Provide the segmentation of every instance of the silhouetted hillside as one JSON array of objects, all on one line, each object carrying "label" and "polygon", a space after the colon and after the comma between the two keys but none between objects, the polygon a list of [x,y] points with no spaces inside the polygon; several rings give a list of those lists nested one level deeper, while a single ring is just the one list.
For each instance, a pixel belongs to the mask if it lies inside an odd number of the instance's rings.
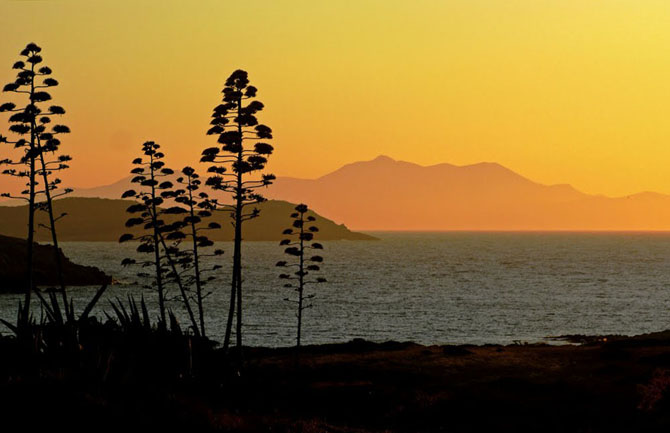
[{"label": "silhouetted hillside", "polygon": [[[14,291],[24,287],[26,276],[26,256],[27,242],[23,239],[0,235],[0,291],[10,290]],[[64,278],[67,285],[72,286],[98,285],[112,282],[111,278],[95,267],[85,266],[75,264],[65,257],[61,251]],[[34,252],[34,276],[37,286],[52,286],[58,284],[53,249],[48,245],[36,245]]]},{"label": "silhouetted hillside", "polygon": [[[94,198],[65,198],[54,202],[55,215],[67,212],[67,216],[58,222],[58,238],[63,241],[117,241],[121,234],[128,232],[125,223],[129,216],[125,210],[134,202],[127,200],[118,200]],[[290,224],[289,216],[295,205],[284,201],[271,200],[260,205],[261,216],[245,224],[244,240],[261,241],[280,240],[283,229]],[[13,207],[0,207],[0,234],[17,237],[25,238],[27,211],[27,206]],[[365,234],[352,232],[343,225],[337,225],[332,221],[310,212],[317,218],[316,225],[320,228],[319,239],[324,241],[331,240],[370,240],[375,238]],[[217,212],[212,218],[223,226],[222,230],[209,230],[208,235],[213,241],[227,241],[232,239],[232,230],[227,213]],[[39,241],[46,241],[50,239],[49,231],[39,227],[36,238]],[[46,213],[37,212],[37,222],[43,224],[47,224]]]}]

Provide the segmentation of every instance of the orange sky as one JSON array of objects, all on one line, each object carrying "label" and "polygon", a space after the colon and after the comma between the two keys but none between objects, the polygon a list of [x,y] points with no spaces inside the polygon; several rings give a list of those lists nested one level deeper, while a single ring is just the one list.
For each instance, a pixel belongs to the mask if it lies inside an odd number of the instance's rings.
[{"label": "orange sky", "polygon": [[[234,68],[246,68],[266,108],[260,119],[274,129],[276,150],[269,167],[277,175],[316,177],[351,161],[369,159],[380,154],[424,164],[447,162],[462,164],[493,160],[541,183],[570,183],[585,192],[619,195],[645,190],[670,193],[670,4],[665,0],[463,0],[215,1],[55,1],[0,1],[0,82],[9,82],[13,76],[11,66],[21,48],[31,40],[43,46],[45,59],[62,85],[53,92],[56,101],[69,111],[64,120],[74,131],[63,143],[75,158],[65,182],[73,186],[91,186],[113,182],[127,173],[141,143],[149,138],[163,144],[173,168],[195,163],[202,148],[215,142],[205,135],[212,106],[217,104],[223,81]],[[0,133],[6,132],[6,115],[0,115]],[[0,177],[0,188],[9,186],[10,179]]]}]

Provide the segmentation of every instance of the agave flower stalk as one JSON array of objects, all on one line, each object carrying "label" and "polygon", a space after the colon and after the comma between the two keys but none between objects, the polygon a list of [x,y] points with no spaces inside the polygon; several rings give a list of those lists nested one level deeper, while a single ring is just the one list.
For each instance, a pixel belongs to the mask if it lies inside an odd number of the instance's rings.
[{"label": "agave flower stalk", "polygon": [[285,301],[297,304],[297,328],[296,347],[300,349],[301,343],[303,311],[313,306],[308,302],[315,297],[315,294],[305,294],[306,285],[324,283],[327,279],[320,277],[310,277],[311,274],[321,271],[319,264],[323,262],[323,257],[319,255],[311,255],[310,251],[323,249],[322,244],[313,241],[318,229],[314,224],[307,226],[308,223],[312,223],[317,219],[312,215],[308,215],[308,207],[304,204],[300,204],[295,207],[296,212],[290,215],[293,220],[292,227],[288,228],[283,231],[285,238],[280,241],[280,246],[285,246],[284,253],[291,257],[294,261],[280,261],[276,263],[277,267],[297,269],[292,273],[282,273],[278,277],[286,282],[283,287],[293,289],[297,295],[297,299],[286,297]]},{"label": "agave flower stalk", "polygon": [[237,70],[226,80],[223,92],[222,103],[214,108],[210,128],[206,134],[218,136],[218,143],[222,146],[205,149],[202,154],[201,162],[213,163],[208,170],[211,175],[205,183],[215,190],[232,196],[232,203],[221,205],[221,208],[229,213],[234,229],[233,265],[229,308],[223,349],[229,349],[234,314],[237,313],[236,334],[236,342],[241,354],[242,340],[242,235],[244,222],[257,217],[260,211],[255,205],[266,200],[257,190],[271,184],[275,177],[270,174],[260,174],[265,168],[268,157],[273,153],[273,147],[264,141],[272,138],[272,130],[267,126],[259,123],[256,116],[265,106],[255,98],[257,89],[249,84],[248,73],[242,70]]}]

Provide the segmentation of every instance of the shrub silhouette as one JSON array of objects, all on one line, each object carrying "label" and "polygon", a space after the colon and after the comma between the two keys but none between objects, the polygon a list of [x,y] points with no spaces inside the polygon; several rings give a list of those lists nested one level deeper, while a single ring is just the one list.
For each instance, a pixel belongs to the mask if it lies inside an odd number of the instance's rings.
[{"label": "shrub silhouette", "polygon": [[272,130],[267,126],[259,123],[255,115],[264,108],[263,103],[254,99],[258,90],[249,84],[248,73],[242,70],[235,70],[225,82],[222,103],[214,108],[211,123],[212,127],[208,130],[207,135],[217,135],[220,147],[210,147],[202,152],[201,162],[215,163],[207,170],[211,175],[205,183],[215,190],[232,195],[233,203],[219,206],[230,213],[234,229],[233,267],[229,310],[224,341],[224,349],[229,348],[233,320],[233,316],[237,311],[236,341],[239,350],[242,346],[242,223],[258,216],[259,211],[256,207],[248,211],[248,207],[266,200],[256,191],[260,188],[270,185],[275,178],[272,174],[257,174],[265,168],[268,156],[272,154],[274,148],[264,141],[272,138]]},{"label": "shrub silhouette", "polygon": [[315,294],[305,294],[305,285],[323,283],[327,280],[321,277],[313,278],[308,278],[311,272],[315,273],[320,271],[319,263],[323,262],[323,257],[318,255],[304,256],[311,250],[323,250],[322,244],[314,241],[314,234],[319,231],[315,225],[306,225],[315,221],[315,216],[307,215],[308,207],[304,204],[300,204],[295,207],[296,212],[290,215],[293,220],[292,227],[287,229],[282,233],[287,237],[280,242],[280,246],[285,246],[284,253],[291,257],[292,262],[280,261],[276,263],[276,267],[288,268],[295,267],[296,271],[291,274],[285,273],[280,274],[279,278],[288,282],[284,284],[284,288],[293,288],[297,294],[297,299],[287,298],[283,300],[296,304],[297,308],[297,333],[296,346],[299,350],[301,344],[302,314],[305,309],[311,308],[312,304],[305,303],[315,297]]},{"label": "shrub silhouette", "polygon": [[[166,167],[163,161],[165,155],[159,150],[161,146],[151,140],[142,145],[142,153],[148,157],[146,161],[142,158],[136,158],[132,163],[137,166],[130,172],[135,175],[130,182],[139,184],[144,190],[129,190],[123,193],[122,198],[133,198],[139,202],[132,205],[126,211],[134,216],[127,220],[126,227],[142,226],[144,231],[140,235],[125,234],[120,237],[119,242],[138,241],[137,253],[152,254],[153,259],[137,263],[134,259],[126,258],[121,262],[125,266],[138,264],[143,267],[154,266],[154,281],[158,294],[160,326],[167,326],[166,309],[166,296],[165,283],[172,280],[179,288],[182,302],[188,314],[194,333],[199,336],[199,328],[178,269],[178,261],[183,254],[179,251],[179,243],[186,237],[181,230],[185,225],[179,221],[167,224],[164,215],[177,215],[186,213],[186,209],[176,206],[163,209],[159,208],[167,198],[174,198],[176,194],[173,190],[172,182],[160,179],[173,175],[174,171]],[[139,277],[148,277],[147,273],[138,273]]]},{"label": "shrub silhouette", "polygon": [[[14,63],[13,68],[18,71],[15,81],[4,86],[3,91],[23,95],[28,99],[25,105],[18,106],[12,102],[0,104],[0,112],[14,113],[8,118],[11,125],[9,130],[19,136],[16,140],[10,140],[6,137],[0,136],[0,143],[13,144],[15,149],[22,151],[22,155],[16,160],[7,159],[0,161],[1,164],[10,166],[2,172],[7,175],[27,179],[27,189],[17,196],[6,193],[1,194],[6,197],[22,199],[28,202],[28,243],[26,263],[27,269],[25,293],[20,321],[29,322],[31,293],[35,290],[33,276],[33,247],[35,228],[35,210],[42,209],[48,213],[51,234],[63,308],[67,319],[74,320],[74,316],[64,283],[56,229],[56,221],[65,215],[54,217],[52,205],[52,200],[71,191],[67,189],[57,192],[61,179],[50,177],[56,172],[66,169],[71,158],[66,155],[61,155],[49,160],[46,153],[53,155],[58,152],[60,144],[58,136],[71,132],[67,126],[58,124],[49,127],[53,117],[64,114],[65,110],[61,106],[52,105],[45,109],[44,104],[53,98],[45,89],[57,86],[58,82],[50,76],[53,72],[48,66],[40,66],[43,60],[40,54],[42,48],[30,42],[20,53],[23,59]],[[63,321],[61,310],[56,297],[50,296],[51,306],[45,305],[53,314],[56,320]],[[44,202],[39,203],[39,197],[44,194]],[[39,177],[42,183],[40,188]]]}]

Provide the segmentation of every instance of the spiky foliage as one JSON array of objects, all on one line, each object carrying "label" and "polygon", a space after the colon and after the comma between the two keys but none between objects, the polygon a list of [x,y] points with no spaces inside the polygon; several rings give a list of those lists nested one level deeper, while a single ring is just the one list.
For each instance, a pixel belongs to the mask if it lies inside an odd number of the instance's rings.
[{"label": "spiky foliage", "polygon": [[[199,335],[199,329],[177,266],[180,255],[179,243],[186,237],[181,230],[185,225],[180,221],[166,222],[165,216],[184,214],[187,210],[178,206],[161,208],[166,199],[174,199],[173,183],[164,179],[174,174],[173,170],[166,167],[163,160],[165,156],[157,143],[150,141],[142,144],[142,151],[146,158],[137,158],[132,161],[135,166],[131,171],[134,176],[130,182],[140,185],[138,190],[131,189],[123,193],[122,198],[133,198],[138,202],[128,207],[127,212],[134,215],[125,222],[128,228],[141,226],[143,230],[138,234],[123,234],[118,242],[139,241],[136,252],[151,255],[151,259],[138,262],[132,258],[125,258],[122,262],[123,266],[137,265],[154,268],[154,280],[146,288],[155,287],[158,293],[159,312],[161,326],[166,326],[166,282],[175,282],[179,288],[182,302],[191,320],[194,333]],[[137,276],[148,277],[149,273],[141,272]]]},{"label": "spiky foliage", "polygon": [[50,303],[45,299],[43,293],[36,288],[35,293],[41,303],[43,314],[39,323],[32,316],[26,321],[20,320],[22,312],[20,305],[18,310],[17,325],[14,325],[1,318],[0,322],[13,332],[22,340],[30,342],[30,350],[40,353],[53,352],[77,352],[80,348],[78,340],[79,328],[81,324],[86,323],[89,319],[89,315],[108,287],[106,284],[99,288],[76,320],[66,323],[57,314],[51,306],[57,302],[55,291],[51,290],[47,293]]},{"label": "spiky foliage", "polygon": [[[190,380],[201,374],[204,380],[211,381],[213,377],[211,373],[226,367],[224,363],[210,361],[215,343],[209,340],[193,336],[181,327],[175,315],[168,309],[168,325],[159,327],[151,321],[145,298],[131,296],[111,301],[104,315],[108,318],[103,323],[98,317],[83,315],[76,322],[57,323],[45,316],[38,322],[32,320],[27,328],[20,331],[27,337],[22,340],[5,335],[0,336],[3,374],[18,383],[39,383],[54,377],[61,383],[92,384],[98,392],[113,380],[127,389],[134,384],[143,389],[161,386],[174,380],[183,383],[184,378]],[[2,323],[18,334],[18,327],[1,319]],[[94,307],[90,303],[86,311]],[[99,296],[104,287],[97,292]],[[30,344],[24,344],[29,339]]]},{"label": "spiky foliage", "polygon": [[[128,295],[127,300],[128,307],[125,306],[121,299],[117,297],[115,301],[110,301],[110,305],[115,315],[104,312],[105,316],[119,325],[124,332],[152,332],[152,326],[144,296],[141,297],[139,305],[132,295]],[[181,334],[181,328],[177,331]]]},{"label": "spiky foliage", "polygon": [[203,150],[201,162],[213,163],[208,170],[211,175],[207,180],[206,184],[216,190],[229,194],[232,198],[232,203],[221,206],[231,215],[234,231],[233,267],[229,311],[224,343],[224,349],[229,347],[234,314],[237,310],[236,337],[237,347],[242,348],[242,227],[244,222],[258,216],[259,212],[255,205],[266,200],[257,190],[270,185],[275,178],[272,174],[261,174],[265,168],[268,156],[272,154],[274,148],[263,140],[272,139],[272,130],[267,126],[259,123],[256,116],[264,107],[260,101],[255,100],[257,89],[249,84],[248,73],[242,70],[237,70],[226,80],[223,92],[222,103],[214,108],[210,128],[207,133],[218,136],[219,147],[213,147]]},{"label": "spiky foliage", "polygon": [[215,265],[209,269],[203,269],[202,258],[222,255],[225,251],[217,249],[210,253],[206,253],[215,244],[203,233],[208,230],[221,229],[220,223],[212,222],[205,226],[202,222],[203,218],[210,218],[216,206],[216,201],[210,199],[207,193],[200,190],[202,182],[197,172],[191,167],[186,166],[181,170],[182,175],[176,179],[185,189],[176,191],[175,201],[186,207],[187,213],[183,221],[184,231],[191,242],[190,248],[181,248],[183,254],[179,262],[184,273],[184,281],[187,286],[195,286],[195,299],[197,306],[201,336],[206,336],[204,315],[203,300],[212,293],[204,291],[205,285],[214,279],[213,275],[205,276],[205,271],[214,271],[221,268],[221,265]]},{"label": "spiky foliage", "polygon": [[[34,289],[33,276],[33,244],[35,228],[35,210],[42,209],[48,213],[50,225],[47,227],[51,232],[63,306],[67,318],[74,319],[63,281],[61,257],[58,251],[58,243],[55,223],[62,216],[54,217],[51,200],[72,191],[68,189],[56,191],[61,183],[60,179],[53,177],[54,173],[66,169],[71,158],[66,155],[53,156],[59,151],[60,143],[59,136],[71,132],[67,126],[58,124],[51,126],[52,118],[66,113],[62,107],[55,105],[45,106],[53,98],[45,89],[57,86],[58,82],[51,77],[52,71],[48,66],[42,66],[41,48],[33,43],[29,43],[20,53],[23,59],[14,63],[13,68],[18,71],[15,81],[4,86],[3,92],[14,93],[20,99],[27,99],[25,103],[6,102],[0,105],[0,112],[11,112],[9,131],[17,135],[17,140],[10,140],[6,137],[0,136],[0,143],[12,144],[20,154],[18,158],[1,160],[0,164],[9,166],[2,173],[26,180],[26,189],[18,196],[7,193],[1,194],[6,197],[22,199],[28,202],[28,231],[27,274],[22,318],[29,322],[31,293]],[[61,309],[56,300],[51,306],[57,319],[62,321]]]},{"label": "spiky foliage", "polygon": [[283,233],[286,237],[280,241],[280,246],[285,246],[284,253],[291,257],[291,261],[278,261],[276,266],[284,268],[296,268],[295,272],[279,274],[279,278],[285,281],[284,287],[293,289],[297,293],[297,298],[285,297],[285,301],[297,304],[297,347],[299,348],[301,344],[302,314],[304,310],[313,307],[309,302],[316,294],[305,294],[305,287],[309,284],[317,284],[326,282],[326,278],[318,277],[310,277],[311,273],[320,272],[320,265],[323,261],[323,257],[319,255],[313,255],[310,251],[323,249],[322,244],[313,241],[318,229],[315,225],[311,225],[315,220],[314,215],[308,215],[308,205],[300,204],[295,207],[296,212],[290,215],[293,220],[291,228],[287,228]]}]

